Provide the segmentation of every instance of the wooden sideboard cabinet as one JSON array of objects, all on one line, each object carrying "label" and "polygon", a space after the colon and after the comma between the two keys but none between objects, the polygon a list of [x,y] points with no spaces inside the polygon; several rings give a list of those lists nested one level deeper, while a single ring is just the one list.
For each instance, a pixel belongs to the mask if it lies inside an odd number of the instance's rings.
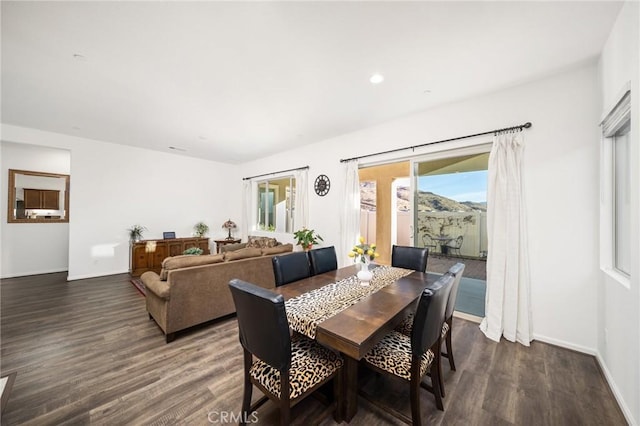
[{"label": "wooden sideboard cabinet", "polygon": [[130,251],[131,261],[130,272],[132,276],[138,276],[147,271],[153,271],[160,273],[163,261],[166,257],[173,256],[182,255],[185,250],[192,247],[197,247],[202,249],[204,254],[210,254],[208,238],[197,238],[192,238],[161,239],[157,240],[145,240],[130,243],[131,253]]}]

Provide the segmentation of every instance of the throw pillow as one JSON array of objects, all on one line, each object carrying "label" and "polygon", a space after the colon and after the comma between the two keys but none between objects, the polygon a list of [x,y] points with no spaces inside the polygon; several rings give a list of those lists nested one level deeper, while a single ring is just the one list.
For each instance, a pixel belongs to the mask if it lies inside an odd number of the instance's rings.
[{"label": "throw pillow", "polygon": [[278,243],[275,238],[251,236],[248,238],[247,247],[261,248],[260,249],[264,248],[275,247]]}]

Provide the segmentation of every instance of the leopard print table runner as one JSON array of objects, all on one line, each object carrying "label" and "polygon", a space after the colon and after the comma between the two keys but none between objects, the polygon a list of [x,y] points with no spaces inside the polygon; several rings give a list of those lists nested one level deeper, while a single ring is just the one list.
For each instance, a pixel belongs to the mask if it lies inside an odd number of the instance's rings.
[{"label": "leopard print table runner", "polygon": [[368,286],[362,286],[355,275],[342,280],[311,291],[286,301],[285,306],[289,324],[292,329],[313,339],[316,333],[317,325],[386,286],[391,284],[400,278],[408,275],[414,271],[405,269],[387,266],[380,266],[372,270],[373,277]]}]

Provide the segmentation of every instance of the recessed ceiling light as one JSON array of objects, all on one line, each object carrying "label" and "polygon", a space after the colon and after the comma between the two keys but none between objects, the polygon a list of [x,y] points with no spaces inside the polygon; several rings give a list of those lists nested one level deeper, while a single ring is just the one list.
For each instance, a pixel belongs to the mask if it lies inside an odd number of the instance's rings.
[{"label": "recessed ceiling light", "polygon": [[374,73],[370,78],[370,82],[373,84],[379,84],[384,81],[384,76],[378,73]]},{"label": "recessed ceiling light", "polygon": [[167,147],[172,150],[183,152],[186,152],[187,150],[182,148],[171,146]]}]

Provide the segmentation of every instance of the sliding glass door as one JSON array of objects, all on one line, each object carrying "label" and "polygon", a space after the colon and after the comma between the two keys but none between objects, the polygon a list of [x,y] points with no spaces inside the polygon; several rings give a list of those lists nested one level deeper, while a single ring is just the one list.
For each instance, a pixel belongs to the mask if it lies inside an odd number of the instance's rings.
[{"label": "sliding glass door", "polygon": [[488,153],[475,154],[430,160],[414,161],[413,166],[413,219],[414,241],[416,246],[430,247],[432,253],[447,257],[484,258],[487,253],[486,226]]},{"label": "sliding glass door", "polygon": [[480,317],[484,317],[484,303],[486,287],[486,259],[488,252],[487,229],[487,177],[488,159],[490,146],[483,146],[464,151],[441,153],[412,161],[412,179],[413,240],[415,246],[429,248],[428,272],[443,274],[455,263],[461,262],[466,265],[456,304],[456,310]]}]

